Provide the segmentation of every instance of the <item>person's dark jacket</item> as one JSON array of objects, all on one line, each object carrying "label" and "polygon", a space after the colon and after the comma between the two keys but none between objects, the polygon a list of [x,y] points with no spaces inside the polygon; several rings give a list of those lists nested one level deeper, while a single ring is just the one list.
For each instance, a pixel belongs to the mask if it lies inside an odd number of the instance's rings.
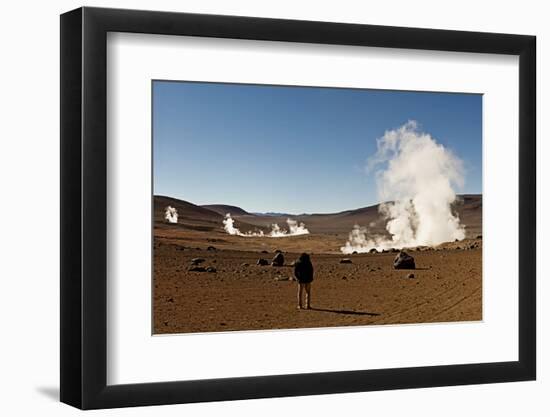
[{"label": "person's dark jacket", "polygon": [[299,283],[309,283],[313,281],[313,266],[310,259],[309,254],[303,253],[295,263],[294,268],[294,273],[296,278]]}]

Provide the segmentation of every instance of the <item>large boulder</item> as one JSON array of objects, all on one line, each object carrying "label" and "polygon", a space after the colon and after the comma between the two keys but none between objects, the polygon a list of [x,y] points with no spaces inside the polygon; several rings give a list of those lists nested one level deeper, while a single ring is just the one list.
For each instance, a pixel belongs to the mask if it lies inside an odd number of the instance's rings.
[{"label": "large boulder", "polygon": [[282,252],[278,252],[274,257],[272,260],[271,265],[274,266],[283,266],[284,264],[284,256]]},{"label": "large boulder", "polygon": [[394,269],[415,269],[415,262],[413,257],[408,254],[404,251],[400,251],[396,257],[395,257],[393,265]]}]

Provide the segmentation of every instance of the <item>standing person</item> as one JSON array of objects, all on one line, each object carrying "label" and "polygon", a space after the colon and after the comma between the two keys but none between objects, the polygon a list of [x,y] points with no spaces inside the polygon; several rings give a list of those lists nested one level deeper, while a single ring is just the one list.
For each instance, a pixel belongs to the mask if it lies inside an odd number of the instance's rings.
[{"label": "standing person", "polygon": [[299,285],[298,294],[298,309],[302,309],[303,307],[302,301],[303,297],[303,293],[305,289],[306,295],[306,309],[311,309],[311,283],[313,280],[313,266],[311,262],[310,257],[307,253],[302,253],[299,258],[295,263],[294,268],[294,273]]}]

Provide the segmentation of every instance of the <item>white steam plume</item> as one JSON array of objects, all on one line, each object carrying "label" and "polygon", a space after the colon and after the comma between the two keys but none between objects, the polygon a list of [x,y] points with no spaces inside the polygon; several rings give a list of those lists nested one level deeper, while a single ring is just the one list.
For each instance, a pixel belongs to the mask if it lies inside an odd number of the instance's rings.
[{"label": "white steam plume", "polygon": [[169,206],[168,205],[165,209],[165,213],[164,217],[166,222],[169,223],[177,223],[178,221],[178,214],[176,208]]},{"label": "white steam plume", "polygon": [[463,187],[463,172],[462,161],[428,134],[419,131],[416,121],[409,121],[398,129],[386,131],[383,137],[377,140],[378,151],[368,162],[368,170],[386,163],[386,168],[377,172],[377,184],[380,201],[392,201],[380,205],[379,210],[387,221],[386,228],[391,237],[370,236],[366,228],[358,226],[354,227],[345,246],[341,247],[343,253],[367,252],[374,248],[378,250],[426,245],[432,246],[447,241],[462,240],[465,236],[464,227],[452,212],[451,204],[457,199],[453,186]]},{"label": "white steam plume", "polygon": [[309,234],[309,231],[302,222],[298,224],[296,221],[289,218],[286,220],[288,227],[288,231],[280,228],[278,224],[272,224],[272,229],[268,236],[271,237],[282,237],[291,236],[304,235]]},{"label": "white steam plume", "polygon": [[234,226],[234,221],[231,217],[230,213],[227,213],[224,220],[223,219],[224,229],[228,234],[233,235],[248,237],[263,237],[264,235],[263,231],[253,232],[250,231],[246,233],[242,233],[239,229]]},{"label": "white steam plume", "polygon": [[310,234],[304,223],[298,224],[295,220],[289,219],[286,220],[288,226],[288,230],[281,229],[278,224],[272,224],[272,229],[270,233],[266,234],[262,231],[252,232],[251,231],[244,233],[234,226],[234,221],[229,213],[227,213],[223,221],[224,229],[228,234],[246,237],[271,237],[275,238]]},{"label": "white steam plume", "polygon": [[287,223],[289,228],[289,234],[292,236],[309,234],[310,233],[303,222],[298,223],[294,220],[290,219],[287,219]]}]

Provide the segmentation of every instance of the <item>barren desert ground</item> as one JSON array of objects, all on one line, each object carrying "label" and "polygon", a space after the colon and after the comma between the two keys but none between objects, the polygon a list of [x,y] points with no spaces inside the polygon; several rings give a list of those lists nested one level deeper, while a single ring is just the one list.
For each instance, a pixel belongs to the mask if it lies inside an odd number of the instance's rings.
[{"label": "barren desert ground", "polygon": [[[331,215],[326,222],[321,221],[321,216],[304,218],[312,234],[279,238],[231,236],[221,228],[222,213],[229,207],[211,206],[207,208],[178,200],[155,196],[153,303],[154,334],[272,329],[309,328],[335,326],[472,321],[482,320],[482,266],[481,197],[469,196],[459,209],[466,224],[467,238],[459,242],[448,242],[433,248],[412,248],[406,251],[415,258],[416,270],[394,270],[393,263],[396,253],[357,254],[343,255],[337,250],[346,240],[350,225],[359,221],[368,224],[377,213],[369,208]],[[297,310],[297,284],[293,279],[292,264],[302,252],[310,252],[315,274],[312,289],[312,310]],[[261,227],[270,219],[244,212],[235,214],[236,223],[245,231],[247,226]],[[177,206],[180,216],[178,224],[168,225],[162,221],[162,211],[167,203]],[[260,258],[271,262],[276,250],[283,251],[285,266],[256,265]],[[192,270],[192,259],[204,259],[197,265],[212,272]],[[352,263],[339,263],[344,258],[350,259]]]}]

